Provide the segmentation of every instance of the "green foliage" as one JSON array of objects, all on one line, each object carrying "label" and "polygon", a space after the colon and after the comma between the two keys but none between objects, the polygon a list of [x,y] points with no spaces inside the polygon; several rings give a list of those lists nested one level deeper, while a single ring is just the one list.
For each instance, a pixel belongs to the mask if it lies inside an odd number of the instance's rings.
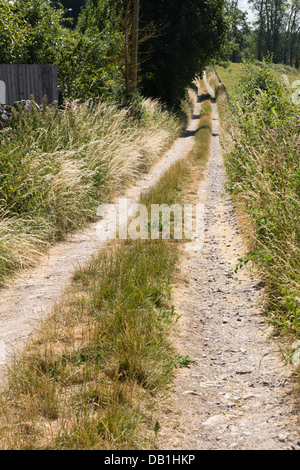
[{"label": "green foliage", "polygon": [[141,11],[142,27],[148,28],[150,32],[154,33],[150,39],[141,45],[141,55],[146,58],[141,64],[141,86],[142,94],[159,98],[169,105],[179,107],[181,101],[184,97],[186,88],[192,81],[196,74],[201,74],[205,67],[215,54],[218,54],[225,38],[226,26],[223,14],[224,0],[203,1],[191,0],[182,1],[178,0],[157,0],[153,1],[141,0]]},{"label": "green foliage", "polygon": [[[120,27],[119,19],[114,9],[111,2],[100,0],[87,0],[86,4],[79,15],[76,32],[79,39],[74,50],[70,53],[69,58],[70,70],[72,75],[69,81],[69,89],[72,89],[72,93],[67,93],[67,96],[73,95],[75,98],[88,97],[96,98],[101,96],[105,99],[119,103],[123,101],[125,92],[123,55],[124,35]],[[67,80],[68,71],[66,71],[66,78]]]},{"label": "green foliage", "polygon": [[293,104],[290,89],[285,81],[276,77],[271,67],[265,63],[259,67],[247,64],[239,85],[239,93],[233,103],[231,119],[239,130],[235,135],[234,147],[227,159],[226,165],[230,176],[230,190],[247,213],[253,227],[253,242],[252,251],[245,259],[240,260],[238,268],[252,261],[260,268],[266,281],[270,304],[269,308],[271,317],[279,318],[284,328],[291,329],[295,334],[300,334],[299,300],[300,278],[300,232],[299,227],[300,201],[299,114],[299,107]]},{"label": "green foliage", "polygon": [[[122,71],[120,66],[119,53],[120,43],[122,43],[121,33],[112,27],[112,23],[105,15],[104,11],[91,7],[94,2],[88,2],[87,9],[83,11],[77,30],[67,28],[68,23],[65,10],[57,5],[55,9],[47,0],[16,0],[13,4],[5,0],[0,0],[0,25],[2,33],[0,40],[0,63],[26,63],[57,64],[59,88],[65,98],[85,100],[89,98],[98,99],[102,97],[108,100],[118,102],[122,97],[124,90]],[[103,28],[98,28],[101,18],[103,24]],[[98,4],[104,5],[105,1]]]},{"label": "green foliage", "polygon": [[278,80],[270,66],[271,58],[269,60],[265,60],[257,66],[250,61],[244,61],[244,67],[243,74],[238,85],[238,92],[240,96],[240,103],[250,104],[253,103],[257,105],[259,96],[266,96],[273,98],[274,106],[278,105],[280,107],[282,104],[280,98],[282,98],[286,92],[285,86],[282,80]]},{"label": "green foliage", "polygon": [[225,16],[228,24],[227,43],[226,41],[227,51],[226,49],[227,56],[231,62],[240,62],[247,48],[248,44],[248,40],[250,33],[250,28],[247,22],[247,12],[242,11],[238,7],[238,2],[235,0],[227,0],[225,3]]},{"label": "green foliage", "polygon": [[18,0],[13,3],[11,3],[6,0],[1,0],[0,5],[0,24],[2,33],[0,40],[0,63],[55,63],[60,54],[63,52],[63,36],[64,31],[61,25],[63,20],[63,9],[54,10],[49,2],[37,0]]},{"label": "green foliage", "polygon": [[[56,1],[52,3],[46,0],[0,0],[0,63],[28,63],[57,64],[60,91],[64,98],[81,100],[102,98],[119,104],[124,104],[128,75],[128,63],[131,59],[130,55],[131,5],[131,0],[89,0],[75,4],[74,16],[76,23],[70,24],[70,14],[63,6],[68,7],[69,3],[65,1],[62,6]],[[225,38],[226,24],[223,15],[224,0],[217,0],[200,2],[196,0],[177,1],[172,0],[155,1],[141,0],[140,15],[141,30],[140,39],[140,90],[143,95],[161,99],[170,106],[175,106],[179,109],[187,88],[197,73],[201,73],[211,58],[219,53]],[[83,7],[79,13],[79,3]]]},{"label": "green foliage", "polygon": [[300,10],[300,4],[299,0],[292,0],[284,2],[276,0],[248,0],[251,6],[256,15],[255,27],[253,37],[256,50],[255,51],[257,59],[261,61],[267,54],[272,54],[275,63],[282,63],[299,68],[300,61],[299,49],[300,39],[299,32]]},{"label": "green foliage", "polygon": [[184,355],[176,355],[174,361],[175,365],[180,368],[184,368],[188,367],[192,364],[196,364],[198,363],[194,360],[188,355],[182,356]]},{"label": "green foliage", "polygon": [[1,0],[0,7],[0,26],[2,34],[0,40],[0,63],[18,62],[22,62],[24,55],[24,50],[26,46],[27,39],[26,30],[26,26],[22,20],[16,14],[11,4],[6,1]]},{"label": "green foliage", "polygon": [[68,39],[68,43],[66,48],[58,63],[59,71],[59,79],[63,94],[70,99],[77,99],[81,100],[91,98],[96,100],[100,97],[108,101],[117,103],[121,101],[124,94],[124,86],[122,72],[118,64],[115,60],[114,49],[114,45],[106,41],[105,37],[99,34],[95,34],[89,30],[85,34],[81,34],[76,30]]},{"label": "green foliage", "polygon": [[77,23],[78,17],[82,9],[85,5],[86,4],[86,0],[53,0],[52,2],[55,6],[59,8],[62,5],[66,11],[66,15],[65,16],[71,19],[70,23],[70,27],[75,27],[76,23]]}]

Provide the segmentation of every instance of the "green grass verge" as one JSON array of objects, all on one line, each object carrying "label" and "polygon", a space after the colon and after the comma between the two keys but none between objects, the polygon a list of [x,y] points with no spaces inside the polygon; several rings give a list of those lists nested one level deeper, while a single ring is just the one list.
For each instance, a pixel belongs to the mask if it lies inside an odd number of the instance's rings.
[{"label": "green grass verge", "polygon": [[[277,76],[281,71],[275,67],[266,64],[262,67],[250,65],[242,77],[239,94],[232,95],[229,102],[225,93],[219,87],[218,98],[222,130],[221,134],[227,171],[229,176],[228,189],[232,194],[238,210],[249,249],[246,257],[240,261],[238,268],[250,264],[258,270],[265,284],[265,301],[266,316],[275,328],[273,334],[278,336],[287,347],[300,337],[300,296],[299,205],[299,177],[300,173],[299,160],[299,106],[292,103],[291,88]],[[237,73],[228,78],[228,72],[221,70],[220,77],[224,79],[228,91],[237,86]],[[290,81],[294,80],[294,74],[289,74]],[[212,73],[211,80],[216,83]]]},{"label": "green grass verge", "polygon": [[[245,73],[245,68],[244,64],[240,63],[230,63],[225,67],[218,66],[216,70],[221,80],[224,84],[230,97],[235,98],[239,94],[238,85],[241,79],[246,80]],[[290,84],[291,84],[300,78],[300,74],[297,69],[279,64],[270,64],[270,67],[275,76],[279,79],[284,75],[286,75]],[[259,65],[256,66],[259,67]]]}]

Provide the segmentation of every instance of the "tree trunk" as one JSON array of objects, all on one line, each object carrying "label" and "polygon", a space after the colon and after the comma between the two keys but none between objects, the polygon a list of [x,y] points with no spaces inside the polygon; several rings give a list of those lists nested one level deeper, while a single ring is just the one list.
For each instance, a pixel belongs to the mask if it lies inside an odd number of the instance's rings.
[{"label": "tree trunk", "polygon": [[132,47],[131,62],[130,79],[129,96],[129,100],[132,100],[137,91],[138,77],[138,55],[139,33],[139,14],[140,0],[134,0],[133,12],[132,35]]},{"label": "tree trunk", "polygon": [[264,1],[262,0],[260,6],[259,17],[260,25],[259,23],[258,40],[258,60],[261,61],[262,61],[263,55],[263,39],[264,19]]}]

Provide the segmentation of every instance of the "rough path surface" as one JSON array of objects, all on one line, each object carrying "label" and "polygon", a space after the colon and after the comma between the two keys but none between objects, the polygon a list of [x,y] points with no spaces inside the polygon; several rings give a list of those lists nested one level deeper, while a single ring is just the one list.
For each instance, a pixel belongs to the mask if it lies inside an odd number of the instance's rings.
[{"label": "rough path surface", "polygon": [[[107,216],[97,223],[92,225],[87,229],[70,237],[66,242],[60,243],[51,248],[48,254],[42,258],[36,268],[21,273],[4,289],[0,289],[0,387],[5,381],[5,372],[11,356],[21,348],[31,335],[39,321],[44,318],[60,300],[61,295],[70,282],[75,270],[88,264],[92,258],[104,245],[105,241],[98,235],[110,232],[112,220]],[[194,141],[194,132],[197,128],[201,106],[199,100],[195,105],[193,117],[184,135],[176,140],[173,146],[153,167],[150,172],[144,175],[137,184],[131,187],[123,196],[127,198],[129,212],[133,209],[143,191],[154,185],[160,178],[165,171],[179,159],[184,158],[192,148]]]},{"label": "rough path surface", "polygon": [[[300,449],[299,422],[299,407],[293,393],[295,385],[293,372],[283,361],[280,355],[274,352],[278,347],[271,339],[263,315],[261,303],[262,287],[255,275],[244,269],[235,274],[231,274],[239,259],[244,253],[243,241],[240,235],[230,197],[223,192],[226,177],[220,149],[217,106],[213,103],[213,130],[212,151],[205,178],[199,189],[198,202],[205,204],[205,241],[201,250],[189,250],[183,253],[180,279],[174,289],[174,304],[177,312],[182,315],[180,332],[177,345],[182,355],[188,355],[197,362],[181,370],[176,377],[170,403],[166,407],[162,422],[160,449],[211,450],[261,450]],[[178,411],[173,413],[172,406]]]}]

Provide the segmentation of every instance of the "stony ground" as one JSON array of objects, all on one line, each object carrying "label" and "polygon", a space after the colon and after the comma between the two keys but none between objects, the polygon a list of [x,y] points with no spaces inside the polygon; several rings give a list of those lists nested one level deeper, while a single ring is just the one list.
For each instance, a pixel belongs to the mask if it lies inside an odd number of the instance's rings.
[{"label": "stony ground", "polygon": [[181,261],[179,278],[173,290],[174,304],[177,312],[182,316],[180,322],[180,336],[175,340],[182,355],[188,355],[197,363],[180,370],[175,380],[170,402],[166,406],[162,422],[160,449],[214,450],[219,449],[248,450],[261,450],[300,449],[300,438],[299,405],[295,391],[297,384],[292,368],[285,364],[280,354],[276,352],[278,345],[270,339],[271,328],[267,326],[263,313],[263,287],[258,277],[247,269],[234,273],[234,269],[245,250],[230,198],[224,192],[226,176],[220,150],[217,106],[213,103],[213,133],[212,152],[205,178],[198,191],[198,203],[205,204],[205,236],[203,246],[199,248],[196,241],[195,249],[187,245]]}]

